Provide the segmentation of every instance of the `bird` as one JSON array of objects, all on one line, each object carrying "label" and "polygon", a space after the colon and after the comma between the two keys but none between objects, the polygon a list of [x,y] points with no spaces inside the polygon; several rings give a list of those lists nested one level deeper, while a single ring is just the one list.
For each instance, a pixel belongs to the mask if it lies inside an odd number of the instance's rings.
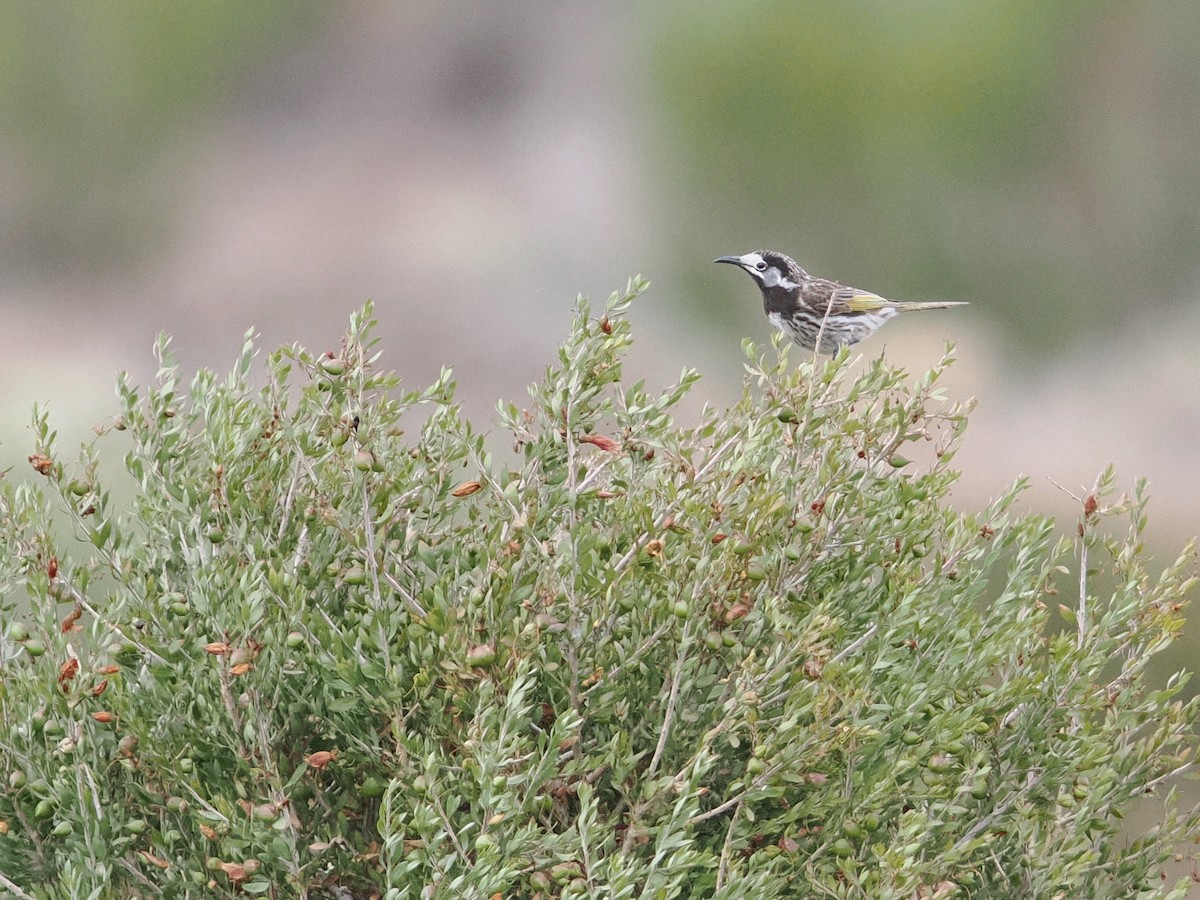
[{"label": "bird", "polygon": [[795,343],[809,350],[817,349],[819,339],[819,352],[833,354],[843,347],[855,344],[874,333],[886,322],[901,312],[941,309],[967,304],[962,301],[913,302],[892,300],[830,280],[810,275],[789,256],[775,251],[759,250],[739,256],[722,256],[713,261],[739,266],[756,280],[762,293],[764,309],[770,322]]}]

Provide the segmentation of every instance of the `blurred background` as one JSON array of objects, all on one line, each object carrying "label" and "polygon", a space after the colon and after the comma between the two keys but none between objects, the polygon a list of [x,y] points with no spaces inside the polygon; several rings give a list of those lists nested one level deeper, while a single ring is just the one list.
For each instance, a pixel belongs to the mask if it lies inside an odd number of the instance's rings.
[{"label": "blurred background", "polygon": [[971,307],[897,321],[860,349],[923,371],[950,338],[959,346],[950,393],[980,399],[961,455],[957,504],[975,509],[1022,473],[1033,479],[1026,508],[1062,514],[1067,533],[1077,509],[1047,478],[1081,493],[1110,460],[1124,479],[1151,478],[1151,540],[1167,554],[1200,529],[1200,387],[1195,346],[1200,330],[1200,8],[1194,1],[847,0],[620,3],[366,2],[351,4],[51,0],[0,5],[0,384],[0,469],[24,463],[32,401],[49,401],[54,424],[71,440],[112,413],[114,373],[153,378],[152,339],[169,331],[185,369],[229,367],[247,327],[260,329],[266,349],[296,340],[317,351],[336,345],[349,313],[370,296],[377,304],[386,363],[415,385],[453,364],[469,414],[485,423],[498,398],[522,400],[565,332],[576,292],[601,300],[637,272],[654,283],[637,312],[632,373],[663,385],[687,365],[705,373],[696,402],[730,403],[740,390],[742,337],[765,342],[771,333],[751,280],[710,260],[763,247],[789,252],[811,271],[901,299],[969,299]]}]

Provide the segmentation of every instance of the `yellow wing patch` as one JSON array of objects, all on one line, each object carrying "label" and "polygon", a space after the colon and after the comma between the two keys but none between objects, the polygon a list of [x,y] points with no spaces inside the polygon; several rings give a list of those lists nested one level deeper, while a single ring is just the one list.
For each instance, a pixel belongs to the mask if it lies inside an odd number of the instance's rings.
[{"label": "yellow wing patch", "polygon": [[852,312],[864,312],[876,310],[892,305],[891,301],[870,293],[857,291],[853,291],[847,299],[847,305]]}]

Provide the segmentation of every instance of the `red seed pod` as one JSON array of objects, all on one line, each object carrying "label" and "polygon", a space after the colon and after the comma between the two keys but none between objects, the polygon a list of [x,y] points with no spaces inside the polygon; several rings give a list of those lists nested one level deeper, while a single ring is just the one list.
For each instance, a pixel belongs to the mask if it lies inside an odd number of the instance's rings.
[{"label": "red seed pod", "polygon": [[337,758],[338,751],[335,749],[326,751],[317,751],[304,758],[307,764],[311,767],[320,770],[324,770],[333,761]]},{"label": "red seed pod", "polygon": [[44,476],[49,475],[53,468],[53,463],[51,459],[43,454],[36,453],[29,456],[28,460],[35,471]]},{"label": "red seed pod", "polygon": [[469,496],[477,492],[482,487],[479,481],[467,481],[460,484],[451,491],[451,496],[457,498]]},{"label": "red seed pod", "polygon": [[619,444],[607,436],[596,434],[583,435],[579,438],[580,442],[592,444],[600,449],[608,452],[612,452],[619,449]]},{"label": "red seed pod", "polygon": [[744,603],[737,603],[725,613],[724,618],[726,623],[732,623],[746,616],[751,611],[751,607]]},{"label": "red seed pod", "polygon": [[79,662],[77,658],[70,658],[61,665],[58,676],[58,684],[63,691],[67,692],[69,688],[69,682],[74,679],[79,670]]},{"label": "red seed pod", "polygon": [[145,850],[137,851],[139,857],[148,864],[164,870],[169,868],[170,864],[167,860],[157,857]]},{"label": "red seed pod", "polygon": [[76,604],[74,608],[63,620],[60,627],[62,633],[68,633],[74,628],[75,624],[82,615],[83,610],[81,604]]},{"label": "red seed pod", "polygon": [[257,654],[255,648],[248,645],[234,648],[229,655],[229,663],[234,667],[253,662]]}]

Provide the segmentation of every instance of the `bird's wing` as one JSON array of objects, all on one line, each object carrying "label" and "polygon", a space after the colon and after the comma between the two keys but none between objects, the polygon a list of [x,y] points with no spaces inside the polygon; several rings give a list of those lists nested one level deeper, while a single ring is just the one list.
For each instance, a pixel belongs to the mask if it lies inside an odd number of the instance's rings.
[{"label": "bird's wing", "polygon": [[918,302],[890,300],[868,292],[830,282],[827,290],[828,302],[831,314],[850,315],[871,313],[883,309],[899,312],[941,309],[967,304],[962,301],[930,301]]},{"label": "bird's wing", "polygon": [[850,312],[869,312],[893,305],[893,302],[872,293],[842,286],[835,294],[835,305],[843,303]]},{"label": "bird's wing", "polygon": [[851,316],[870,312],[893,305],[891,301],[869,292],[853,288],[835,281],[813,278],[808,283],[804,292],[804,300],[819,314],[824,313],[827,307],[830,315]]}]

